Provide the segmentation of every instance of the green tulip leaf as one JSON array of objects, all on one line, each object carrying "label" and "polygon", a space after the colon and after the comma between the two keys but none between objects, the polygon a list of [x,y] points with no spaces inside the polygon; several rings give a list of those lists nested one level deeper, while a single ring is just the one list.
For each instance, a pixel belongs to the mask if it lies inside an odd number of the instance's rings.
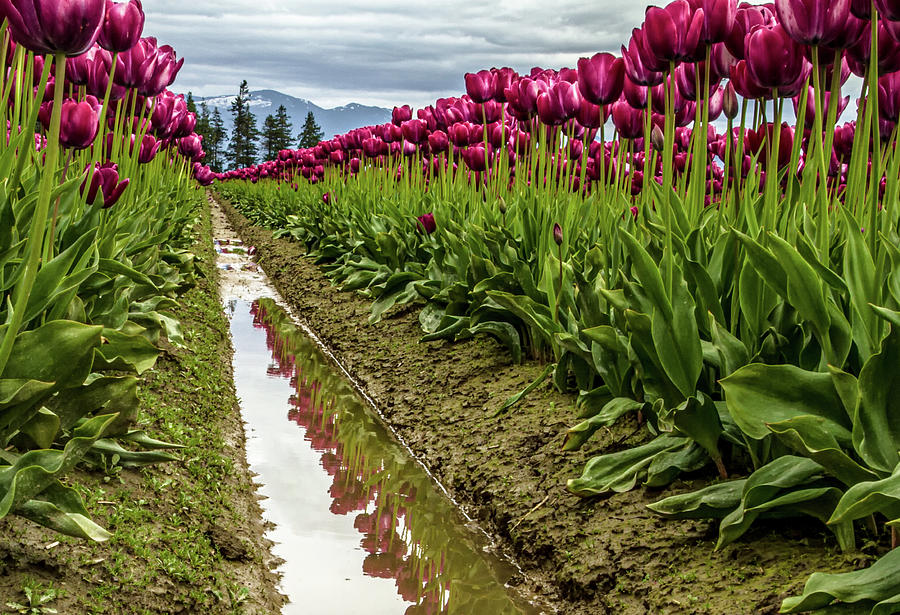
[{"label": "green tulip leaf", "polygon": [[566,433],[563,450],[570,451],[579,449],[597,430],[611,425],[622,416],[630,411],[638,411],[646,405],[628,398],[614,398],[605,404],[598,413],[569,429]]},{"label": "green tulip leaf", "polygon": [[739,506],[746,479],[739,479],[714,484],[699,490],[669,497],[647,506],[650,510],[665,517],[673,519],[722,519]]}]

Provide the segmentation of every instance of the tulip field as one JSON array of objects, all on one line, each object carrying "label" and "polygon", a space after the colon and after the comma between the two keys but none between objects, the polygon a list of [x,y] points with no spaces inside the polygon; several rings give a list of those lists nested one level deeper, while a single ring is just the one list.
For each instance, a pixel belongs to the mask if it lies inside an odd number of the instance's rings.
[{"label": "tulip field", "polygon": [[[722,0],[675,0],[663,8],[651,7],[618,56],[602,52],[561,70],[535,68],[523,76],[506,67],[465,74],[466,93],[417,110],[396,106],[391,123],[357,129],[305,150],[282,150],[276,160],[218,175],[218,190],[252,220],[302,243],[336,284],[372,298],[370,322],[380,321],[396,306],[419,303],[423,342],[491,336],[502,342],[512,361],[537,360],[547,367],[530,389],[549,378],[557,389],[575,394],[578,417],[568,432],[564,450],[580,449],[598,431],[633,413],[647,436],[642,445],[596,455],[566,487],[586,498],[644,487],[664,487],[686,473],[708,473],[708,487],[666,498],[664,491],[650,509],[664,519],[710,519],[718,521],[717,549],[740,539],[758,520],[781,519],[784,526],[819,522],[848,553],[865,541],[881,541],[883,555],[867,569],[841,574],[814,574],[801,594],[783,601],[782,612],[804,612],[843,602],[870,614],[900,612],[900,540],[896,525],[900,512],[900,410],[896,392],[900,353],[900,238],[898,234],[900,77],[900,6],[890,0],[784,0],[757,6]],[[518,395],[495,408],[500,415],[515,412]],[[845,92],[850,75],[861,77],[861,91]]]},{"label": "tulip field", "polygon": [[[114,534],[97,522],[69,478],[78,469],[138,468],[178,460],[183,444],[146,429],[138,393],[160,358],[187,344],[176,312],[182,295],[198,281],[200,265],[193,251],[206,204],[204,186],[253,222],[299,244],[336,286],[370,299],[369,323],[384,322],[403,309],[415,309],[425,344],[492,337],[513,364],[537,364],[539,376],[515,396],[497,401],[490,414],[501,427],[539,387],[552,386],[575,407],[546,409],[569,423],[559,459],[585,448],[597,451],[564,487],[583,500],[648,488],[659,524],[711,519],[716,527],[714,550],[747,539],[761,523],[785,529],[815,525],[840,551],[875,553],[873,564],[850,572],[813,574],[800,592],[783,600],[780,612],[900,614],[900,0],[782,0],[756,6],[729,0],[678,0],[650,9],[618,52],[582,57],[574,68],[490,69],[465,74],[465,93],[419,109],[395,106],[390,124],[363,127],[253,166],[216,174],[203,164],[203,142],[184,97],[170,90],[182,65],[173,48],[145,35],[141,0],[0,0],[0,116],[8,126],[0,157],[0,519],[18,517],[66,536],[103,543]],[[598,433],[629,419],[639,426],[639,443],[596,450]],[[700,480],[701,488],[666,490],[685,478]]]}]

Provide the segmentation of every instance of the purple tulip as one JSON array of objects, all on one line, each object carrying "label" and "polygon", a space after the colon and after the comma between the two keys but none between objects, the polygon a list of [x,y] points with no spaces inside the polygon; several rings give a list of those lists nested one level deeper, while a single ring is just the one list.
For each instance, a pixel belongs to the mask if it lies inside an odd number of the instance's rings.
[{"label": "purple tulip", "polygon": [[445,131],[437,130],[430,133],[427,138],[429,146],[434,153],[440,153],[448,151],[450,143],[448,135]]},{"label": "purple tulip", "polygon": [[206,186],[211,185],[216,177],[216,174],[212,172],[208,166],[203,166],[198,163],[194,163],[192,167],[194,177],[201,186]]},{"label": "purple tulip", "polygon": [[573,117],[580,107],[582,97],[578,89],[577,84],[573,84],[566,81],[562,81],[550,87],[548,91],[540,95],[537,100],[538,115],[542,123],[551,126],[557,126],[562,124],[567,120]]},{"label": "purple tulip", "polygon": [[561,227],[558,223],[555,223],[552,231],[554,242],[558,245],[556,246],[561,246],[563,242],[563,233]]},{"label": "purple tulip", "polygon": [[[888,26],[891,22],[884,20],[879,20],[878,29],[878,48],[877,52],[878,70],[880,76],[900,70],[900,32],[897,37],[892,36]],[[870,56],[871,42],[868,30],[860,38],[857,44],[847,50],[847,62],[852,72],[861,77],[866,75]]]},{"label": "purple tulip", "polygon": [[724,91],[722,106],[723,111],[727,118],[731,119],[735,119],[739,111],[738,101],[734,85],[730,80],[726,85]]},{"label": "purple tulip", "polygon": [[642,136],[644,132],[644,113],[633,108],[628,104],[623,101],[619,101],[612,104],[611,115],[614,124],[621,138],[626,139],[635,139]]},{"label": "purple tulip", "polygon": [[433,213],[427,213],[417,217],[417,228],[427,234],[433,233],[437,228]]},{"label": "purple tulip", "polygon": [[804,68],[804,59],[799,47],[779,24],[772,27],[760,27],[746,36],[746,59],[747,71],[759,87],[768,89],[783,88],[795,83],[801,75]]},{"label": "purple tulip", "polygon": [[697,59],[698,46],[703,27],[704,15],[702,11],[693,11],[687,0],[675,0],[663,8],[652,6],[647,8],[643,30],[647,46],[660,62],[675,62]]},{"label": "purple tulip", "polygon": [[117,3],[112,0],[106,0],[106,15],[100,30],[98,41],[101,47],[112,52],[123,52],[132,48],[139,40],[144,26],[145,18],[140,0],[129,0],[123,3]]},{"label": "purple tulip", "polygon": [[708,45],[724,42],[730,33],[734,23],[737,9],[736,0],[689,0],[694,10],[703,10],[703,20],[700,38],[700,42]]},{"label": "purple tulip", "polygon": [[94,203],[99,189],[103,197],[103,208],[109,208],[116,203],[131,180],[126,178],[120,182],[116,163],[107,162],[103,164],[95,163],[94,170],[89,188],[87,184],[88,179],[87,175],[89,167],[86,171],[86,175],[81,186],[81,194],[85,196],[88,204]]},{"label": "purple tulip", "polygon": [[69,56],[77,56],[87,51],[96,41],[105,16],[106,8],[105,0],[0,0],[0,15],[8,17],[10,30],[14,40],[37,54],[63,53]]},{"label": "purple tulip", "polygon": [[475,172],[484,172],[490,165],[493,158],[493,151],[489,145],[486,149],[483,143],[479,143],[470,146],[463,150],[462,155],[464,161],[468,168]]},{"label": "purple tulip", "polygon": [[[874,0],[875,6],[880,16],[884,19],[890,21],[900,21],[900,2],[897,0]],[[867,9],[869,5],[867,1]]]},{"label": "purple tulip", "polygon": [[405,121],[401,125],[404,140],[417,144],[421,144],[427,140],[428,130],[426,122],[419,119],[413,119]]},{"label": "purple tulip", "polygon": [[140,163],[145,164],[149,163],[154,159],[160,148],[161,142],[156,139],[151,135],[145,135],[142,139],[138,155],[138,159]]},{"label": "purple tulip", "polygon": [[495,75],[493,99],[498,102],[507,102],[505,91],[515,81],[520,77],[512,68],[506,67],[498,69],[492,69]]},{"label": "purple tulip", "polygon": [[825,2],[821,0],[775,0],[775,10],[781,24],[790,37],[799,43],[807,45],[826,45],[838,38],[850,17],[850,0],[829,0]]},{"label": "purple tulip", "polygon": [[741,60],[746,59],[745,46],[745,39],[747,35],[758,27],[773,27],[777,22],[776,16],[770,5],[759,6],[743,3],[737,7],[733,28],[725,41],[726,48],[736,59]]},{"label": "purple tulip", "polygon": [[394,107],[392,111],[392,123],[398,127],[405,121],[412,119],[412,108],[408,105],[404,105],[401,107]]},{"label": "purple tulip", "polygon": [[202,135],[192,134],[177,140],[178,152],[195,163],[203,158],[204,154],[202,144]]},{"label": "purple tulip", "polygon": [[900,121],[900,72],[894,72],[880,77],[878,80],[878,109],[883,119],[885,119],[895,122]]},{"label": "purple tulip", "polygon": [[496,85],[496,76],[491,70],[482,70],[475,73],[465,73],[465,77],[466,90],[469,97],[476,103],[482,103],[493,98]]},{"label": "purple tulip", "polygon": [[[109,83],[110,70],[113,59],[111,53],[99,47],[97,48],[92,48],[85,56],[90,54],[92,57],[88,64],[87,71],[86,90],[91,94],[101,99],[105,96]],[[114,83],[110,91],[110,101],[117,101],[123,99],[128,90],[124,87]]]},{"label": "purple tulip", "polygon": [[576,113],[575,118],[578,123],[583,127],[589,129],[593,129],[598,128],[604,124],[608,116],[604,111],[604,107],[592,103],[585,98],[583,98],[580,106]]},{"label": "purple tulip", "polygon": [[608,53],[599,53],[589,58],[579,58],[578,63],[578,80],[579,90],[584,98],[596,105],[603,105],[611,103],[618,99],[622,91],[624,78],[624,61]]},{"label": "purple tulip", "polygon": [[[811,85],[808,89],[808,94],[806,103],[805,128],[812,128],[816,115],[816,101],[814,88]],[[848,95],[847,97],[839,98],[836,117],[840,117],[841,114],[848,105],[850,99]],[[824,92],[824,103],[823,118],[827,116],[831,103],[831,92]],[[800,114],[799,113],[800,95],[791,97],[796,115]]]},{"label": "purple tulip", "polygon": [[141,94],[147,96],[154,96],[159,94],[172,83],[181,67],[183,60],[177,61],[174,50],[168,45],[158,47],[156,39],[152,37],[141,38],[132,48],[118,56],[122,62],[121,70],[117,67],[115,78],[116,83],[125,87],[138,89]]},{"label": "purple tulip", "polygon": [[[93,144],[99,129],[99,114],[101,106],[96,98],[89,95],[83,103],[72,99],[63,100],[61,114],[60,143],[63,147],[67,147],[78,150],[86,148]],[[49,127],[53,103],[42,104],[38,117],[45,128]]]}]

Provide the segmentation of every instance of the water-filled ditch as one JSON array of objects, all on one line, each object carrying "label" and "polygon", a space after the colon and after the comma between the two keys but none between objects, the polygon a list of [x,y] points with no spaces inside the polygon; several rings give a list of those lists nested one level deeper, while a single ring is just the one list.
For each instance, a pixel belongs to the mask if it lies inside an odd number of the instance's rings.
[{"label": "water-filled ditch", "polygon": [[273,524],[267,536],[276,543],[273,552],[282,559],[282,590],[292,602],[283,608],[283,614],[420,614],[456,613],[496,615],[537,612],[506,585],[519,572],[510,563],[494,555],[486,535],[474,529],[428,473],[390,433],[352,385],[291,316],[248,254],[250,249],[231,236],[223,217],[214,212],[223,302],[230,320],[234,349],[234,378],[246,427],[248,461],[259,482],[265,519]]}]

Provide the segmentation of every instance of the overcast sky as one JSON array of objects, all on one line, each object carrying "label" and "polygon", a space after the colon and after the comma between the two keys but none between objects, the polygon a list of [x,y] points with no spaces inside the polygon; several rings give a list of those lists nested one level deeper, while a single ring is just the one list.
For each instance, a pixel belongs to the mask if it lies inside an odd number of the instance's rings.
[{"label": "overcast sky", "polygon": [[241,80],[246,78],[252,90],[271,88],[329,107],[355,102],[389,107],[406,103],[418,107],[432,103],[436,98],[464,93],[463,73],[493,66],[511,66],[521,72],[536,66],[555,68],[574,66],[578,58],[602,51],[617,51],[642,20],[646,3],[605,0],[430,0],[145,0],[145,33],[173,46],[186,63],[172,89],[204,96],[234,94]]}]

